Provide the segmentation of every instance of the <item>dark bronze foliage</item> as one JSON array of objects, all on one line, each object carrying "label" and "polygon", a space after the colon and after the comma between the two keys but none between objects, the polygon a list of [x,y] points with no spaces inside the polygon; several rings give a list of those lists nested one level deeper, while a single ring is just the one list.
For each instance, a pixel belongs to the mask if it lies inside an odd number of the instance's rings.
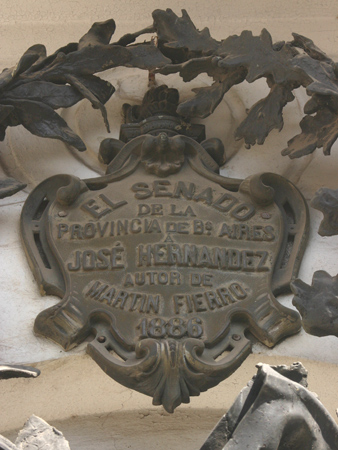
[{"label": "dark bronze foliage", "polygon": [[[246,146],[263,143],[272,129],[282,130],[283,124],[283,107],[294,99],[293,90],[303,86],[311,98],[304,108],[305,116],[300,124],[302,132],[290,140],[283,154],[295,158],[311,153],[317,148],[323,147],[324,153],[329,154],[332,146],[338,136],[338,66],[309,39],[294,32],[292,41],[274,43],[268,31],[263,29],[260,36],[254,36],[249,30],[217,42],[211,35],[208,28],[198,31],[186,11],[182,9],[182,18],[169,9],[153,11],[153,24],[137,32],[126,34],[113,44],[109,43],[115,29],[114,19],[94,24],[78,43],[71,43],[57,50],[54,54],[47,56],[45,46],[37,44],[29,48],[21,58],[15,68],[5,69],[0,76],[0,139],[4,139],[6,127],[21,124],[34,134],[43,137],[59,139],[81,151],[85,150],[85,144],[67,125],[55,110],[72,106],[82,99],[87,98],[95,108],[101,111],[107,130],[109,126],[105,104],[116,90],[110,83],[99,78],[96,73],[119,66],[142,69],[163,74],[179,73],[184,81],[190,81],[205,72],[215,80],[211,86],[193,89],[196,95],[191,99],[177,105],[177,113],[186,119],[206,117],[211,114],[231,87],[244,81],[251,83],[260,78],[266,78],[270,91],[269,95],[252,106],[247,117],[235,132],[236,139],[244,139]],[[134,43],[138,36],[156,32],[157,40]],[[176,98],[169,105],[174,107]]]},{"label": "dark bronze foliage", "polygon": [[[153,24],[139,31],[122,36],[117,42],[109,44],[115,29],[115,23],[113,19],[93,24],[89,31],[76,43],[70,43],[48,56],[43,45],[37,44],[28,49],[14,68],[6,69],[0,74],[0,140],[4,139],[7,126],[21,125],[37,136],[58,139],[82,151],[87,148],[81,139],[56,112],[59,108],[69,108],[84,98],[89,100],[94,108],[100,110],[106,127],[109,132],[109,123],[105,104],[116,90],[110,83],[99,78],[96,74],[107,69],[122,66],[147,70],[153,73],[169,74],[178,73],[186,83],[204,72],[215,80],[211,86],[193,89],[196,96],[179,104],[178,91],[165,87],[151,91],[140,106],[125,105],[126,122],[137,123],[159,112],[171,116],[178,114],[184,123],[189,123],[194,118],[204,118],[212,114],[231,87],[244,81],[251,83],[260,78],[266,78],[270,93],[251,107],[246,118],[235,131],[235,139],[244,139],[246,147],[263,143],[273,129],[281,130],[283,126],[283,107],[294,99],[293,90],[303,86],[310,97],[304,108],[305,116],[300,123],[302,132],[291,139],[282,154],[294,159],[309,154],[321,146],[325,155],[329,155],[333,144],[338,139],[338,65],[308,38],[293,32],[293,41],[274,43],[268,31],[263,29],[260,36],[255,36],[248,30],[220,41],[212,38],[208,28],[198,31],[186,11],[182,9],[182,17],[178,17],[171,9],[153,11]],[[5,180],[1,185],[0,197],[14,194],[25,186],[12,180]],[[152,41],[134,44],[139,35],[157,33],[157,45]],[[110,145],[100,152],[100,157],[108,162],[117,150]],[[321,227],[323,235],[337,234],[334,220],[329,231],[322,229],[329,219],[325,219]],[[220,156],[219,161],[223,162],[225,158]]]},{"label": "dark bronze foliage", "polygon": [[5,197],[14,195],[14,194],[23,189],[26,185],[10,177],[6,178],[2,177],[0,179],[0,199],[5,198]]},{"label": "dark bronze foliage", "polygon": [[81,151],[86,149],[84,142],[70,129],[66,123],[54,110],[69,107],[86,98],[91,102],[94,108],[100,110],[109,131],[109,125],[105,105],[116,89],[109,83],[93,74],[118,66],[135,67],[146,69],[152,69],[160,67],[169,62],[156,47],[146,44],[142,44],[126,48],[122,45],[109,44],[111,37],[115,30],[115,21],[111,19],[105,22],[94,23],[90,30],[80,39],[79,43],[71,43],[59,49],[52,55],[46,57],[46,48],[42,45],[36,45],[29,48],[21,58],[15,68],[5,69],[0,76],[0,140],[4,139],[7,126],[22,125],[32,133],[38,136],[59,139]]},{"label": "dark bronze foliage", "polygon": [[204,28],[202,31],[198,31],[189,16],[186,10],[182,10],[182,17],[179,18],[170,8],[165,11],[161,10],[156,10],[152,13],[154,21],[154,29],[156,30],[159,42],[159,46],[164,54],[166,54],[175,61],[186,60],[194,56],[200,56],[204,54],[209,54],[215,52],[219,46],[219,42],[210,37],[210,33],[208,28]]},{"label": "dark bronze foliage", "polygon": [[282,108],[294,99],[292,91],[302,86],[306,88],[307,93],[311,98],[304,108],[305,116],[301,123],[302,133],[291,139],[282,154],[295,158],[311,153],[317,148],[323,147],[324,153],[329,155],[332,146],[338,136],[338,92],[337,65],[308,38],[295,33],[292,41],[273,43],[271,36],[267,30],[263,29],[260,36],[253,36],[250,31],[243,31],[240,36],[231,36],[219,42],[211,37],[208,29],[198,32],[185,10],[178,18],[171,10],[157,11],[153,13],[155,28],[159,37],[161,51],[172,59],[173,63],[157,70],[162,74],[179,73],[184,81],[190,81],[202,72],[214,78],[213,86],[194,89],[196,97],[179,105],[178,113],[187,117],[206,117],[214,111],[227,91],[234,85],[246,80],[249,84],[262,77],[266,78],[271,91],[269,95],[252,106],[247,117],[235,132],[236,139],[244,139],[247,147],[256,144],[263,144],[265,139],[272,129],[282,130],[283,124]]},{"label": "dark bronze foliage", "polygon": [[307,333],[317,336],[321,336],[334,335],[338,337],[338,275],[331,277],[326,271],[316,271],[313,276],[312,282],[311,286],[305,283],[301,280],[297,279],[291,283],[291,287],[294,294],[293,303],[300,313],[302,317],[302,323],[304,328]]},{"label": "dark bronze foliage", "polygon": [[314,197],[311,202],[311,206],[316,209],[322,212],[324,216],[319,228],[318,233],[322,236],[329,236],[338,235],[338,190],[334,190],[327,188],[320,188],[316,193]]}]

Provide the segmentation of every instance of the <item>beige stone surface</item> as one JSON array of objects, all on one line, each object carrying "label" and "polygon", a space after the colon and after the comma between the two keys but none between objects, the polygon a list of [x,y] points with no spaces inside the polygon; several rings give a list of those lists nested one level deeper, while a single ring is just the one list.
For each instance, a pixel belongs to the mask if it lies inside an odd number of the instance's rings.
[{"label": "beige stone surface", "polygon": [[[8,438],[10,430],[22,428],[24,422],[33,414],[37,415],[61,430],[69,441],[73,450],[71,440],[62,426],[61,421],[71,430],[70,420],[75,417],[91,416],[118,417],[120,425],[116,427],[116,433],[122,432],[123,426],[129,426],[123,418],[133,413],[138,420],[149,415],[157,422],[168,416],[166,427],[170,428],[170,424],[183,416],[194,416],[198,410],[203,410],[202,418],[195,423],[195,431],[204,426],[203,421],[207,421],[209,431],[215,422],[232,404],[240,391],[256,372],[255,365],[259,362],[271,364],[291,364],[295,358],[261,355],[251,355],[234,374],[214,388],[196,397],[191,397],[191,404],[181,405],[173,415],[166,413],[162,407],[154,407],[151,403],[151,398],[122,386],[111,379],[86,355],[70,357],[52,361],[46,361],[36,365],[41,371],[41,375],[35,379],[14,379],[1,381],[1,400],[0,431]],[[335,412],[338,407],[338,381],[336,365],[308,360],[301,360],[309,373],[309,389],[316,394],[332,416],[336,418]],[[139,423],[145,424],[146,420]]]},{"label": "beige stone surface", "polygon": [[213,0],[206,2],[202,0],[187,0],[183,2],[176,0],[148,0],[144,2],[136,2],[132,0],[119,0],[112,2],[101,0],[94,2],[86,0],[59,0],[54,2],[38,0],[16,0],[12,2],[0,0],[1,20],[0,40],[8,44],[1,47],[1,58],[10,63],[16,55],[23,53],[28,47],[39,42],[46,45],[49,53],[70,41],[77,41],[80,36],[85,33],[92,22],[105,20],[112,17],[116,20],[117,25],[116,36],[120,36],[126,32],[143,28],[151,23],[151,12],[155,9],[165,9],[169,7],[178,14],[182,8],[187,9],[197,27],[201,29],[208,25],[214,38],[221,39],[231,34],[238,34],[244,29],[249,29],[258,34],[264,26],[271,31],[275,40],[284,39],[289,40],[291,32],[295,31],[301,34],[309,35],[330,54],[336,53],[338,48],[337,21],[337,5],[335,0],[322,1],[310,0],[288,0],[280,2],[268,0],[258,0],[251,2],[244,0]]}]

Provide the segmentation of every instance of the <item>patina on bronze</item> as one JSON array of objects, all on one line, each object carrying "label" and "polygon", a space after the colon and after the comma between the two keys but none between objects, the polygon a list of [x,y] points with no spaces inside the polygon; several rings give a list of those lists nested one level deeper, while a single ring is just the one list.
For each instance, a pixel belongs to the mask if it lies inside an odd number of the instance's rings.
[{"label": "patina on bronze", "polygon": [[300,313],[302,317],[302,323],[303,327],[307,333],[317,336],[326,336],[333,335],[338,337],[338,275],[333,276],[322,270],[314,272],[311,286],[299,279],[294,280],[291,284],[291,288],[294,294],[293,303]]},{"label": "patina on bronze", "polygon": [[221,145],[213,139],[201,143],[179,132],[185,127],[175,125],[178,118],[165,115],[166,127],[171,132],[164,132],[160,116],[141,119],[144,128],[152,128],[149,134],[140,135],[124,144],[113,140],[113,152],[105,156],[108,161],[113,157],[105,176],[83,181],[71,175],[58,175],[45,180],[30,194],[22,212],[22,234],[28,257],[42,291],[62,297],[62,302],[38,314],[35,324],[35,334],[46,337],[69,350],[94,333],[96,337],[88,346],[88,352],[107,374],[122,384],[152,397],[155,405],[162,404],[170,413],[182,402],[189,403],[189,398],[216,385],[234,372],[250,352],[252,344],[249,334],[271,348],[282,338],[300,331],[300,319],[298,313],[279,304],[273,294],[287,290],[291,279],[296,276],[307,237],[307,207],[302,195],[289,181],[278,175],[266,173],[251,176],[245,180],[231,179],[219,175],[219,166],[211,156]]},{"label": "patina on bronze", "polygon": [[322,212],[324,216],[319,228],[318,233],[322,236],[333,236],[338,234],[338,190],[335,190],[327,188],[321,188],[316,192],[314,197],[311,202],[311,206],[316,209]]}]

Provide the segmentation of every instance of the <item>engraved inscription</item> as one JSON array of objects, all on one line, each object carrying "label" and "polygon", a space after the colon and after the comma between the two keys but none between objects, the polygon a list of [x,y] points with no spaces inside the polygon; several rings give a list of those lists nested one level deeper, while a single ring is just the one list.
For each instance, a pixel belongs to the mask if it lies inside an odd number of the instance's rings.
[{"label": "engraved inscription", "polygon": [[219,234],[220,238],[225,236],[232,240],[265,241],[273,241],[275,238],[275,234],[273,226],[266,226],[258,225],[250,226],[246,224],[236,224],[230,225],[223,223],[220,230]]},{"label": "engraved inscription", "polygon": [[146,266],[154,266],[165,265],[170,266],[203,267],[231,271],[260,272],[270,271],[270,267],[266,265],[268,260],[269,255],[267,251],[260,251],[229,249],[226,248],[201,246],[186,244],[182,245],[167,243],[151,245],[153,244],[144,245],[140,244],[137,250],[137,264],[139,267]]},{"label": "engraved inscription", "polygon": [[73,240],[80,240],[87,239],[119,236],[123,235],[145,233],[143,234],[152,233],[161,233],[162,229],[159,223],[156,219],[145,219],[143,220],[137,218],[130,220],[121,220],[101,222],[89,222],[85,224],[77,224],[77,223],[70,225],[63,223],[57,224],[57,236],[59,239],[66,238]]},{"label": "engraved inscription", "polygon": [[[248,288],[241,284],[234,282],[229,285],[221,287],[212,291],[209,290],[193,294],[181,293],[173,295],[169,305],[173,314],[184,314],[188,313],[212,311],[230,306],[244,300],[248,297]],[[158,294],[154,295],[137,292],[131,292],[128,290],[122,290],[112,285],[96,280],[85,288],[85,296],[106,305],[129,312],[152,313],[158,313],[163,310],[163,304],[164,300],[162,296]]]},{"label": "engraved inscription", "polygon": [[[249,225],[241,223],[228,224],[224,222],[220,225],[219,229],[214,230],[213,222],[187,218],[185,221],[170,221],[164,220],[161,222],[156,218],[143,218],[123,219],[108,221],[88,222],[84,224],[74,223],[73,224],[61,223],[57,225],[57,239],[86,240],[108,237],[121,236],[132,234],[137,234],[168,233],[182,235],[205,235],[210,236],[213,234],[224,239],[237,240],[255,241],[259,242],[263,241],[270,242],[276,240],[276,233],[273,226],[265,226],[260,224],[254,225]],[[151,215],[149,211],[142,208],[142,215]],[[163,205],[154,205],[161,206],[163,211]],[[184,213],[188,210],[188,207]]]},{"label": "engraved inscription", "polygon": [[249,296],[243,286],[236,282],[235,282],[226,287],[221,287],[213,291],[206,291],[202,293],[190,294],[177,294],[173,296],[173,306],[175,314],[202,312],[223,308],[235,303],[245,300]]},{"label": "engraved inscription", "polygon": [[161,318],[154,318],[150,320],[145,318],[141,320],[141,324],[136,328],[140,330],[140,338],[163,338],[167,337],[179,339],[185,336],[193,338],[200,338],[203,333],[203,323],[201,319],[197,317],[190,319],[186,321],[181,318],[175,318],[177,317],[169,319],[168,322]]},{"label": "engraved inscription", "polygon": [[213,274],[194,273],[190,275],[192,276],[191,277],[190,282],[191,286],[210,286],[214,285],[212,283]]},{"label": "engraved inscription", "polygon": [[[229,213],[234,218],[241,221],[247,220],[254,216],[255,212],[255,208],[252,204],[246,203],[240,203],[236,197],[229,193],[225,193],[215,196],[214,190],[210,187],[199,191],[197,187],[194,183],[186,183],[182,181],[173,184],[168,180],[156,180],[151,183],[140,182],[133,184],[131,188],[134,193],[135,199],[142,200],[154,197],[156,198],[163,197],[179,199],[182,198],[196,202],[201,202],[214,208],[223,213]],[[189,215],[193,217],[194,213],[190,206],[184,211],[176,211],[176,205],[171,205],[173,209],[171,215]]]},{"label": "engraved inscription", "polygon": [[125,267],[123,260],[124,247],[118,245],[115,247],[110,249],[104,248],[97,251],[91,250],[75,251],[73,256],[73,260],[67,264],[68,270],[72,272],[81,270],[82,269],[86,271],[102,270],[106,270],[121,269]]},{"label": "engraved inscription", "polygon": [[147,272],[142,272],[128,273],[125,278],[123,285],[126,287],[142,286],[147,285],[181,285],[182,281],[182,276],[179,272],[173,271],[168,272],[166,271],[162,271],[158,272],[154,271]]},{"label": "engraved inscription", "polygon": [[160,304],[163,300],[160,295],[155,295],[132,292],[122,290],[114,286],[98,281],[96,281],[89,286],[85,288],[85,295],[89,298],[112,307],[131,312],[136,312],[149,314],[150,313],[159,313],[161,309]]},{"label": "engraved inscription", "polygon": [[127,201],[123,200],[115,203],[109,199],[106,195],[100,194],[97,200],[91,199],[81,205],[82,209],[87,212],[94,217],[98,219],[123,206],[127,204]]}]

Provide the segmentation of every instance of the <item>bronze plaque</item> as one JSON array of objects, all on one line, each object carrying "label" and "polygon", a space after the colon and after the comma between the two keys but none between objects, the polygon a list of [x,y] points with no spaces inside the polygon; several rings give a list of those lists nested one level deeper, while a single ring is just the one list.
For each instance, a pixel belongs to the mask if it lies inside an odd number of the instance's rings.
[{"label": "bronze plaque", "polygon": [[88,345],[88,353],[110,376],[122,384],[153,397],[153,404],[162,404],[169,413],[182,402],[189,402],[189,397],[216,385],[235,371],[249,353],[254,338],[272,348],[280,339],[300,331],[300,321],[298,313],[279,304],[274,295],[288,289],[290,281],[296,275],[307,236],[307,206],[300,193],[290,182],[278,175],[261,173],[240,181],[218,175],[218,166],[201,144],[185,136],[168,137],[164,132],[157,136],[140,136],[125,145],[110,165],[106,177],[82,181],[70,175],[55,176],[43,182],[30,195],[22,212],[22,234],[28,256],[42,291],[62,297],[61,303],[38,314],[35,324],[35,334],[47,337],[69,350],[93,334],[97,336]]}]

